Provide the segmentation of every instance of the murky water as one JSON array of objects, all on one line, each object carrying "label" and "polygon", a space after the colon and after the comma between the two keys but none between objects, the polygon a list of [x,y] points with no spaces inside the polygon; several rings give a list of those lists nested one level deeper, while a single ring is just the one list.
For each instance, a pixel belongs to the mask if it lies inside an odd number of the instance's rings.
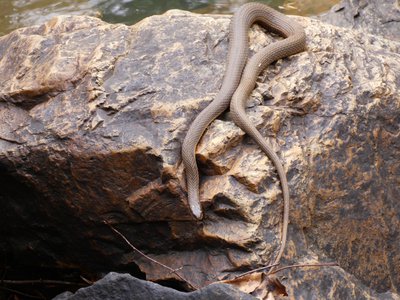
[{"label": "murky water", "polygon": [[[242,4],[251,1],[241,0],[0,0],[0,35],[3,35],[17,28],[37,24],[41,24],[55,16],[60,14],[89,15],[97,16],[110,23],[124,23],[129,25],[137,22],[145,17],[156,14],[160,14],[170,9],[182,9],[200,13],[231,13]],[[309,15],[315,15],[328,10],[328,9],[340,0],[293,0],[289,1],[285,0],[265,0],[260,2],[265,3],[276,9],[288,14]]]}]

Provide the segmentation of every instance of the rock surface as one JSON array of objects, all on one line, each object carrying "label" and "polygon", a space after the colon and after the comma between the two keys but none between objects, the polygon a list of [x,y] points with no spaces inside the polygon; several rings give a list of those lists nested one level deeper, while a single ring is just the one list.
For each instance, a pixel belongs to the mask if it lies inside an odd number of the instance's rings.
[{"label": "rock surface", "polygon": [[255,300],[256,298],[248,294],[239,291],[227,284],[213,284],[196,291],[189,293],[180,292],[174,289],[166,287],[150,282],[138,279],[128,274],[120,274],[111,272],[90,287],[80,289],[74,294],[66,292],[55,297],[54,300],[73,300],[96,299],[118,300],[122,299],[141,300],[156,300],[160,299],[167,300],[207,300],[211,299],[220,300],[230,299],[235,300]]},{"label": "rock surface", "polygon": [[[197,149],[202,175],[201,197],[206,217],[201,223],[192,220],[187,207],[180,146],[191,120],[213,99],[221,83],[227,51],[229,16],[196,15],[175,10],[164,15],[151,17],[133,26],[111,25],[90,17],[58,17],[44,25],[21,29],[0,38],[0,102],[0,250],[8,269],[38,265],[48,268],[77,269],[84,274],[123,270],[135,274],[141,272],[151,281],[180,281],[174,274],[136,253],[102,221],[106,220],[117,228],[138,248],[159,261],[176,269],[194,285],[200,287],[231,275],[270,263],[277,252],[282,218],[282,200],[280,187],[274,168],[262,152],[224,115],[210,126]],[[337,261],[341,268],[304,269],[285,271],[285,284],[292,299],[397,299],[400,288],[400,186],[399,131],[400,115],[400,43],[303,18],[298,18],[307,33],[307,51],[275,63],[266,70],[249,102],[248,114],[262,132],[274,145],[287,171],[291,195],[290,231],[284,264]],[[278,38],[254,28],[250,32],[251,48],[253,52]]]},{"label": "rock surface", "polygon": [[400,2],[397,0],[387,0],[383,1],[375,0],[342,0],[339,4],[335,5],[329,12],[320,16],[319,19],[332,25],[351,28],[360,30],[358,34],[364,34],[361,32],[368,32],[368,33],[385,37],[389,39],[400,41]]}]

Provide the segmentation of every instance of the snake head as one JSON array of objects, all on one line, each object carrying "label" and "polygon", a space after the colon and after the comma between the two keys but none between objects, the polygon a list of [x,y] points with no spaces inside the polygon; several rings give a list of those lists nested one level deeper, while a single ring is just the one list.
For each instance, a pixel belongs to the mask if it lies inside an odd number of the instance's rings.
[{"label": "snake head", "polygon": [[188,202],[191,214],[193,215],[195,219],[200,220],[204,219],[203,218],[203,211],[200,203],[199,196],[197,192],[193,191],[191,192],[189,189],[188,198]]}]

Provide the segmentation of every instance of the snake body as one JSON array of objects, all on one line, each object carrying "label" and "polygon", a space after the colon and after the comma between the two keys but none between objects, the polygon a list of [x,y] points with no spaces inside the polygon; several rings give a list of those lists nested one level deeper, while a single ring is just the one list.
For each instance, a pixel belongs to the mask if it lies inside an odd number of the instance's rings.
[{"label": "snake body", "polygon": [[[185,168],[188,193],[188,201],[191,212],[198,219],[202,218],[203,214],[199,199],[199,175],[195,155],[195,150],[198,143],[205,130],[211,122],[230,106],[231,115],[234,122],[244,131],[253,138],[260,147],[267,155],[275,166],[280,180],[283,193],[284,208],[280,250],[275,261],[279,261],[285,247],[289,217],[289,190],[285,172],[279,158],[245,114],[245,104],[255,86],[257,77],[271,63],[279,59],[304,51],[305,47],[305,36],[304,29],[295,21],[263,4],[257,3],[249,3],[240,7],[233,17],[230,26],[229,46],[227,64],[221,88],[215,98],[197,117],[192,123],[182,144],[182,157]],[[247,62],[249,50],[248,32],[253,23],[257,23],[266,29],[286,38],[269,45],[258,52]]]}]

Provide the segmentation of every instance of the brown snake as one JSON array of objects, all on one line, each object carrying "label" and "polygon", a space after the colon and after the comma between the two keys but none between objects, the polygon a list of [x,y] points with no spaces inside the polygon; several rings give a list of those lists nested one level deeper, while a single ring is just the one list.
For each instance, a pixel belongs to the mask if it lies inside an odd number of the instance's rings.
[{"label": "brown snake", "polygon": [[[270,64],[279,59],[304,51],[305,47],[305,34],[303,28],[295,21],[263,4],[257,3],[249,3],[240,7],[233,17],[230,26],[229,49],[226,69],[221,89],[215,98],[197,117],[191,125],[182,144],[182,157],[186,174],[189,206],[192,213],[197,219],[201,219],[203,214],[199,199],[199,175],[195,155],[195,150],[198,143],[205,130],[212,121],[227,109],[229,105],[233,121],[244,131],[253,138],[270,159],[277,169],[283,192],[284,207],[280,249],[275,262],[279,261],[285,247],[287,235],[287,230],[289,219],[289,190],[285,172],[279,158],[245,114],[245,104],[255,86],[257,78],[262,71]],[[248,30],[255,22],[272,32],[279,34],[285,38],[267,46],[252,56],[247,63],[249,49]]]}]

